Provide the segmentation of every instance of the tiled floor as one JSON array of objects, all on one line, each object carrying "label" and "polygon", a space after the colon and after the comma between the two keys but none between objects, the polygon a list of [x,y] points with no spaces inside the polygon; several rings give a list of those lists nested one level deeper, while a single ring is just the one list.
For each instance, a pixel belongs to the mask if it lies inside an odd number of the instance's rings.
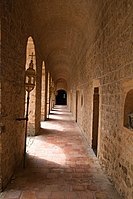
[{"label": "tiled floor", "polygon": [[27,162],[26,169],[18,169],[14,177],[11,182],[3,193],[1,197],[5,199],[72,199],[120,199],[112,185],[107,179],[100,167],[97,159],[90,148],[86,148],[84,141],[81,136],[79,130],[77,126],[72,119],[71,114],[65,107],[57,106],[51,113],[49,121],[43,122],[41,127],[40,135],[37,136],[31,139],[29,143],[31,143],[27,150]]}]

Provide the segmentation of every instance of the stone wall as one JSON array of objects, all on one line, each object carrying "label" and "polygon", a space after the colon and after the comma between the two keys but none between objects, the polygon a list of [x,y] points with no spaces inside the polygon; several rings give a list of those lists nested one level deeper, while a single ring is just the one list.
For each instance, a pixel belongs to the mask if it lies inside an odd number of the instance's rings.
[{"label": "stone wall", "polygon": [[[0,167],[0,183],[0,189],[4,188],[11,178],[13,174],[16,167],[21,164],[23,159],[24,143],[25,121],[16,121],[16,118],[24,117],[25,113],[25,98],[24,78],[25,78],[24,74],[26,63],[26,53],[27,41],[30,36],[34,36],[30,27],[31,20],[28,22],[30,10],[29,12],[27,1],[6,1],[4,0],[2,4],[3,8],[2,19],[2,31],[1,59],[2,57],[1,66],[1,75],[2,73],[1,84],[2,92],[0,97],[1,101],[0,132],[1,130],[0,139],[0,156],[1,160]],[[34,111],[35,119],[34,123],[35,133],[37,134],[40,128],[41,106],[41,75],[42,61],[39,53],[37,43],[35,51],[37,49],[36,58],[36,86],[35,90],[36,96],[34,96]]]},{"label": "stone wall", "polygon": [[24,121],[20,122],[16,121],[16,118],[24,116],[24,102],[25,98],[24,83],[24,74],[26,58],[26,43],[28,36],[28,31],[29,25],[25,19],[29,17],[26,16],[25,8],[26,6],[25,1],[20,1],[4,0],[2,3],[2,23],[1,32],[2,36],[1,51],[1,76],[2,74],[1,83],[2,92],[1,95],[1,111],[0,122],[2,127],[0,137],[0,157],[1,161],[0,166],[1,180],[0,189],[3,189],[9,181],[17,165],[19,165],[22,160],[23,156],[24,140]]},{"label": "stone wall", "polygon": [[[78,115],[78,124],[87,140],[89,145],[91,145],[92,133],[93,96],[94,90],[93,82],[99,80],[100,101],[99,122],[98,156],[101,162],[107,170],[108,174],[115,184],[118,191],[127,199],[133,198],[133,160],[132,156],[133,144],[133,132],[130,130],[123,127],[124,108],[125,92],[123,87],[123,83],[133,78],[133,47],[132,43],[133,37],[133,2],[130,0],[115,0],[111,1],[102,1],[103,4],[99,4],[99,10],[94,9],[92,31],[91,45],[89,46],[85,55],[81,53],[80,63],[77,67],[77,73],[73,68],[73,74],[77,77],[75,73],[80,74],[77,79],[72,78],[71,80],[73,87],[73,106],[71,109],[75,117],[75,101],[76,103],[75,94],[76,90],[79,90],[79,95],[83,97],[83,105],[79,106]],[[79,105],[81,99],[79,96]]]}]

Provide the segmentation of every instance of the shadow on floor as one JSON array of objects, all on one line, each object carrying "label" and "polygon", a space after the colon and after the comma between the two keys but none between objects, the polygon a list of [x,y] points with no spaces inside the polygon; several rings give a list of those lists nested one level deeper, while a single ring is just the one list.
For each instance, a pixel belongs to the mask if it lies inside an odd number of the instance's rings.
[{"label": "shadow on floor", "polygon": [[[55,109],[62,112],[63,121],[59,120],[55,120],[57,115],[55,115],[55,119],[51,118],[47,121],[43,123],[45,125],[40,130],[39,135],[34,137],[34,140],[27,150],[26,169],[18,168],[11,182],[8,186],[6,190],[10,194],[10,190],[18,190],[22,195],[25,190],[39,194],[40,192],[53,194],[53,197],[45,197],[48,199],[59,199],[57,198],[66,199],[78,199],[76,198],[89,199],[99,198],[106,199],[120,199],[114,188],[105,175],[101,169],[98,160],[91,149],[86,145],[83,139],[75,122],[71,120],[71,115],[64,114],[66,107],[61,110],[61,106]],[[33,197],[25,197],[20,199],[28,199]]]}]

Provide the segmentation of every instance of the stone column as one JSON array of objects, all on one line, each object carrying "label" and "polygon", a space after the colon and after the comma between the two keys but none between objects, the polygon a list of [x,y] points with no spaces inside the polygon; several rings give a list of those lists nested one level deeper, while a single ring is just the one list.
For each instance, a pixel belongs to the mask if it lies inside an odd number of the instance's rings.
[{"label": "stone column", "polygon": [[42,78],[41,93],[41,121],[44,121],[45,119],[45,94],[46,90],[45,81],[46,77],[45,79],[45,65],[43,61],[42,68]]},{"label": "stone column", "polygon": [[39,133],[40,129],[41,113],[41,90],[42,74],[42,61],[39,55],[37,53],[37,60],[36,75],[36,97],[35,112],[35,135],[37,135]]}]

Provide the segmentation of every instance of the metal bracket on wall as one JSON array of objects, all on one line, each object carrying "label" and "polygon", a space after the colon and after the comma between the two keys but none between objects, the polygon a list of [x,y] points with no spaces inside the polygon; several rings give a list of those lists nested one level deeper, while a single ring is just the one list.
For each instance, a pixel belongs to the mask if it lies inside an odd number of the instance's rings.
[{"label": "metal bracket on wall", "polygon": [[28,121],[28,117],[24,118],[16,118],[17,121],[24,121],[22,120],[27,121]]}]

